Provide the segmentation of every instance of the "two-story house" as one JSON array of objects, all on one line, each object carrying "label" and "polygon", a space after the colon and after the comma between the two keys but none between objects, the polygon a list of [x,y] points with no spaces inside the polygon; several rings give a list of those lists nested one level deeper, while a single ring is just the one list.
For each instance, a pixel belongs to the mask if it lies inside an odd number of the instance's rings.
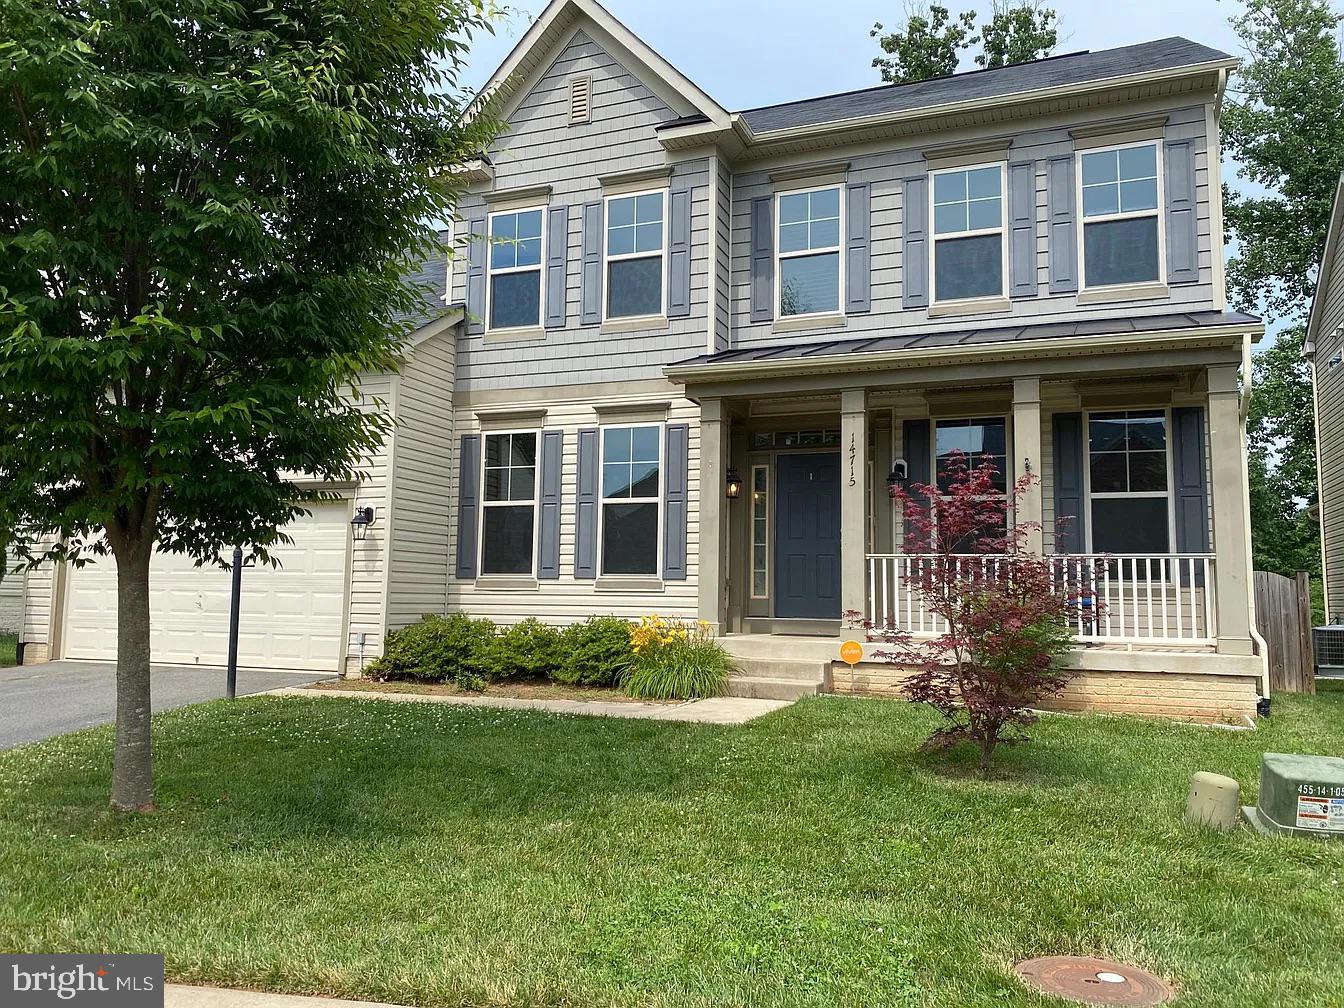
[{"label": "two-story house", "polygon": [[[454,236],[463,253],[425,274],[444,286],[444,308],[416,333],[405,369],[368,382],[395,410],[401,426],[339,517],[372,506],[374,521],[330,556],[341,629],[322,655],[351,670],[376,653],[383,633],[429,612],[464,611],[507,623],[531,616],[562,624],[591,614],[660,615],[709,621],[768,692],[786,663],[810,663],[822,685],[840,692],[891,692],[900,673],[879,664],[832,665],[846,610],[923,633],[936,629],[906,582],[912,563],[888,489],[893,480],[935,484],[951,451],[996,462],[1006,484],[1028,472],[1040,477],[1017,517],[1052,530],[1035,541],[1064,575],[1093,586],[1101,605],[1078,625],[1077,677],[1061,704],[1214,719],[1249,717],[1265,688],[1252,619],[1241,367],[1263,325],[1225,307],[1217,115],[1233,58],[1180,37],[730,113],[592,0],[554,0],[489,82],[508,125],[485,158],[469,167]],[[70,607],[52,585],[30,592],[29,633],[48,654]]]}]

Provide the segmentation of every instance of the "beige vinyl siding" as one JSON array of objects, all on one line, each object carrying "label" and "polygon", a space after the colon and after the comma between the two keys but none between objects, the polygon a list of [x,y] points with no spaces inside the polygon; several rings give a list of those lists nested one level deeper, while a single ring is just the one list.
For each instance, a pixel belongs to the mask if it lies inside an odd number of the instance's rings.
[{"label": "beige vinyl siding", "polygon": [[[687,620],[697,616],[699,462],[698,406],[679,397],[679,391],[669,384],[665,398],[670,403],[667,424],[685,423],[690,426],[688,484],[687,580],[665,582],[661,590],[610,591],[599,588],[597,581],[574,579],[578,446],[577,431],[602,425],[594,407],[629,403],[642,406],[650,401],[649,393],[579,400],[531,399],[521,390],[510,409],[544,408],[547,412],[541,431],[563,431],[560,537],[560,578],[539,583],[537,589],[502,589],[491,586],[488,579],[477,581],[448,581],[448,609],[490,618],[504,625],[532,616],[560,626],[595,615],[616,615],[634,619],[649,612]],[[457,552],[458,459],[461,435],[481,432],[480,424],[473,410],[467,408],[456,411],[457,432],[450,466],[453,484],[449,555],[455,560]]]},{"label": "beige vinyl siding", "polygon": [[[385,626],[385,603],[388,569],[387,559],[389,538],[395,518],[389,522],[389,469],[396,439],[395,432],[386,439],[381,449],[366,459],[362,467],[365,475],[355,494],[355,506],[372,506],[375,510],[375,521],[368,529],[364,540],[351,542],[347,657],[357,664],[362,653],[367,660],[380,655]],[[380,402],[395,415],[397,384],[394,374],[364,375],[360,384],[364,408],[377,409]],[[363,647],[359,643],[361,634],[366,635]]]},{"label": "beige vinyl siding", "polygon": [[454,450],[452,396],[456,352],[454,331],[448,330],[421,343],[398,375],[397,414],[398,422],[395,435],[395,468],[391,497],[392,538],[387,605],[387,629],[394,629],[416,621],[424,614],[445,612],[448,574],[448,518],[451,504],[448,460]]},{"label": "beige vinyl siding", "polygon": [[1344,622],[1344,364],[1330,364],[1333,357],[1344,352],[1344,336],[1335,331],[1344,324],[1344,270],[1336,264],[1328,289],[1317,295],[1324,297],[1319,325],[1314,368],[1317,404],[1319,489],[1325,576],[1327,592],[1326,607],[1329,623]]},{"label": "beige vinyl siding", "polygon": [[[1204,104],[1168,107],[1165,140],[1194,140],[1200,282],[1172,287],[1168,298],[1080,305],[1076,294],[1049,295],[1048,282],[1047,162],[1049,158],[1074,154],[1070,128],[1104,121],[1105,112],[1080,113],[1049,128],[1023,129],[1007,135],[981,130],[975,137],[987,142],[998,138],[1011,142],[1006,158],[1009,163],[1032,160],[1036,168],[1038,296],[1013,300],[1009,311],[959,317],[930,317],[928,308],[904,309],[902,303],[904,179],[927,171],[922,149],[947,140],[928,136],[903,148],[848,157],[847,183],[869,183],[871,195],[871,312],[849,315],[844,328],[774,334],[772,323],[750,323],[750,201],[779,189],[805,187],[806,180],[772,183],[769,168],[739,170],[733,179],[732,314],[735,347],[816,342],[859,337],[891,330],[894,320],[902,331],[951,330],[1087,319],[1125,318],[1213,309],[1214,280],[1210,198],[1220,196],[1210,188],[1209,155]],[[1108,114],[1116,119],[1154,109],[1128,107]],[[816,162],[833,161],[843,153],[834,152]],[[1000,155],[988,154],[985,162],[994,162]]]},{"label": "beige vinyl siding", "polygon": [[24,573],[12,571],[13,557],[10,562],[11,571],[0,582],[0,633],[18,634],[22,626],[24,614]]}]

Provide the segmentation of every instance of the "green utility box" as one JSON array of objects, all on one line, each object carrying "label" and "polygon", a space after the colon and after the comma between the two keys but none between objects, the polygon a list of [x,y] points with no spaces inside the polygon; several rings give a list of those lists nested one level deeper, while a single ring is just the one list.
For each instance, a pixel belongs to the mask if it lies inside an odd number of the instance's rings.
[{"label": "green utility box", "polygon": [[1344,840],[1344,758],[1267,753],[1262,758],[1259,795],[1256,807],[1243,807],[1243,814],[1249,823],[1263,834],[1294,835],[1325,839]]}]

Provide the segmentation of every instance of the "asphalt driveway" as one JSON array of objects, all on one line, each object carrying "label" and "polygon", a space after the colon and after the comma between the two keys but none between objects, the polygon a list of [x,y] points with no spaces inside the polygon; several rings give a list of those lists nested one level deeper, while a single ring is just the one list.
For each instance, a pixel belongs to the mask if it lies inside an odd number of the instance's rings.
[{"label": "asphalt driveway", "polygon": [[[114,667],[111,663],[67,660],[22,667],[0,668],[0,748],[5,748],[113,721],[115,706]],[[153,710],[157,712],[225,696],[225,670],[213,667],[154,666],[152,673],[151,689]],[[330,673],[317,673],[238,670],[237,693],[243,695],[335,677]]]}]

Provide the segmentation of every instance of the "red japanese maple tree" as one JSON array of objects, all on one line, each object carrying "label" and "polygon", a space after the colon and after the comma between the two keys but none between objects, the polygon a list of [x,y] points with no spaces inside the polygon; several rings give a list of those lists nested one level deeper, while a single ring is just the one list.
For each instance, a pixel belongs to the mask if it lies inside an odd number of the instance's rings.
[{"label": "red japanese maple tree", "polygon": [[1028,539],[1040,524],[1011,521],[1037,477],[1028,473],[1005,490],[991,461],[972,468],[966,455],[954,452],[941,466],[941,486],[917,484],[892,490],[904,516],[906,548],[905,589],[913,591],[939,632],[932,638],[916,638],[907,628],[873,624],[852,613],[871,639],[885,645],[874,657],[914,669],[903,688],[911,700],[932,705],[948,722],[924,742],[924,749],[939,749],[967,742],[978,746],[980,772],[986,774],[997,746],[1026,740],[1023,730],[1037,719],[1028,705],[1062,688],[1071,676],[1059,661],[1071,646],[1081,606],[1093,604],[1086,590],[1055,570],[1048,559],[1028,549]]}]

